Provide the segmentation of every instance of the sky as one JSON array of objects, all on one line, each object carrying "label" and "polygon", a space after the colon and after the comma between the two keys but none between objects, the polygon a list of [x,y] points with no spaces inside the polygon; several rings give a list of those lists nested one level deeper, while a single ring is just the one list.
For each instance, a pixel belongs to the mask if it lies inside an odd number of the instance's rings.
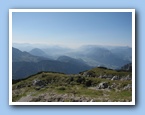
[{"label": "sky", "polygon": [[12,15],[12,42],[15,43],[23,43],[40,44],[57,45],[69,47],[73,48],[82,46],[83,45],[101,45],[122,46],[132,46],[132,13],[130,12],[87,12],[89,13],[83,12],[30,12],[13,12]]}]

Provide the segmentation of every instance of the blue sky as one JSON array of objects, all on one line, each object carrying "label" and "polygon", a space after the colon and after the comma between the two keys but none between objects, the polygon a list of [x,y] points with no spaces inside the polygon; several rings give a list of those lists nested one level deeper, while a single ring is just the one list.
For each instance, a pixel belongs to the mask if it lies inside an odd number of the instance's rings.
[{"label": "blue sky", "polygon": [[68,13],[64,12],[58,13],[43,12],[38,13],[34,12],[13,12],[12,17],[12,35],[13,43],[30,43],[34,44],[36,43],[52,45],[58,45],[75,48],[75,47],[79,47],[83,45],[101,45],[130,46],[131,48],[132,32],[132,13],[128,12],[115,12],[105,13],[94,12],[84,13],[78,12]]}]

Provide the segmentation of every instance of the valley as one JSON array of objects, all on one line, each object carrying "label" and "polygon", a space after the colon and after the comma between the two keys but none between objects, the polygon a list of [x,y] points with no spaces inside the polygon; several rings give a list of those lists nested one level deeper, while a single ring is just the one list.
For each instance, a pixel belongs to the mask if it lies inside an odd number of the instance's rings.
[{"label": "valley", "polygon": [[48,71],[59,72],[67,74],[76,74],[82,71],[88,70],[95,67],[100,67],[100,66],[109,68],[114,70],[119,69],[126,64],[131,63],[131,58],[132,60],[131,52],[132,54],[131,48],[127,47],[107,47],[90,45],[81,47],[76,49],[72,49],[61,47],[55,46],[47,47],[31,48],[28,52],[27,50],[31,46],[23,47],[23,50],[25,49],[27,51],[23,51],[19,50],[18,48],[22,49],[23,44],[21,47],[16,48],[12,47],[12,57],[13,79],[19,79],[27,77],[27,76],[32,75],[38,72],[43,71]]},{"label": "valley", "polygon": [[[127,47],[103,47],[90,45],[88,46],[83,46],[78,49],[73,49],[57,47],[52,50],[54,48],[33,48],[28,51],[22,51],[17,48],[12,47],[12,101],[15,102],[132,102],[132,76],[131,49]],[[125,54],[122,52],[127,52]]]}]

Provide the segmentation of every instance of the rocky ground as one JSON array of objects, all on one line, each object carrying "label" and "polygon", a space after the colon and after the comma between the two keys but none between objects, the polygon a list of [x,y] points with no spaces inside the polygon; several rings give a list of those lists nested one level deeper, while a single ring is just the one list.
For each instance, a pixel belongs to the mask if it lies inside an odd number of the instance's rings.
[{"label": "rocky ground", "polygon": [[82,72],[79,74],[73,75],[69,75],[56,73],[42,72],[28,78],[27,79],[18,81],[13,84],[13,89],[12,93],[14,103],[15,102],[128,102],[132,101],[132,77],[131,72],[119,72],[102,68],[98,68],[90,71]]}]

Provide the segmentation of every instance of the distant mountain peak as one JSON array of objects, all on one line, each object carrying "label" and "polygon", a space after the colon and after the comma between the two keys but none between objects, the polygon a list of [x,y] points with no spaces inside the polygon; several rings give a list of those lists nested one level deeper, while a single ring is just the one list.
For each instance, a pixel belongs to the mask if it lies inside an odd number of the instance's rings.
[{"label": "distant mountain peak", "polygon": [[36,48],[32,49],[29,53],[33,55],[39,56],[42,55],[40,56],[45,55],[46,55],[46,53],[40,49],[39,48]]}]

